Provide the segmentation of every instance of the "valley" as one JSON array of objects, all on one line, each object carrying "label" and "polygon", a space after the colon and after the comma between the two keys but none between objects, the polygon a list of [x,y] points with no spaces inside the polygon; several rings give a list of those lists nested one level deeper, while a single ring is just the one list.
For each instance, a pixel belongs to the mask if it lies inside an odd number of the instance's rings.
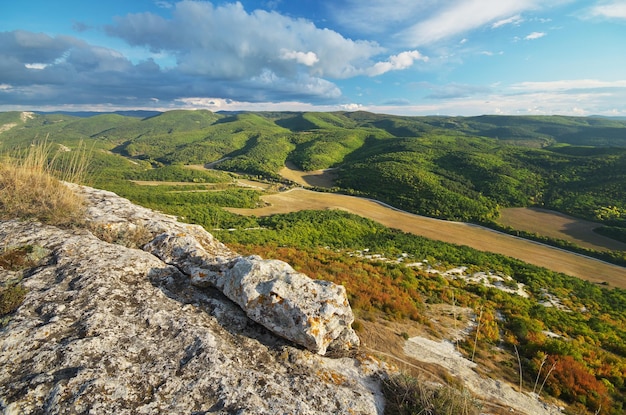
[{"label": "valley", "polygon": [[478,250],[492,252],[516,258],[526,262],[587,280],[596,283],[607,283],[613,287],[626,288],[626,269],[622,267],[549,246],[513,236],[475,225],[429,218],[398,210],[373,200],[337,194],[316,192],[300,188],[296,188],[289,191],[265,195],[261,197],[267,206],[253,209],[225,208],[231,212],[244,215],[266,216],[306,210],[315,210],[338,209],[371,219],[385,226],[433,239],[459,245],[466,245]]},{"label": "valley", "polygon": [[[430,218],[399,210],[378,201],[332,193],[316,192],[301,188],[295,188],[288,191],[263,195],[264,207],[251,209],[237,208],[225,208],[231,212],[244,215],[267,216],[305,210],[339,209],[371,219],[385,226],[433,239],[454,244],[466,245],[476,249],[506,255],[539,266],[597,283],[606,283],[610,286],[626,289],[626,268],[543,244],[516,237],[476,225]],[[502,209],[500,223],[514,228],[569,241],[591,249],[626,251],[626,244],[604,237],[593,232],[599,224],[544,210],[521,208]],[[333,187],[335,176],[334,171],[323,170],[308,172],[300,171],[292,164],[288,164],[279,172],[284,178],[304,186]]]}]

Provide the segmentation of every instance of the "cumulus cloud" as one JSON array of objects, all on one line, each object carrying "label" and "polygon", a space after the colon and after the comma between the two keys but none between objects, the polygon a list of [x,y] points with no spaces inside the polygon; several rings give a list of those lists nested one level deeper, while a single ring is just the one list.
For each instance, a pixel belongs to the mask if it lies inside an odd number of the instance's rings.
[{"label": "cumulus cloud", "polygon": [[353,76],[376,55],[382,52],[383,48],[375,42],[351,40],[332,30],[317,28],[311,21],[290,18],[275,12],[259,10],[248,13],[239,2],[215,6],[208,2],[184,1],[176,4],[170,19],[149,13],[132,14],[118,18],[115,24],[107,27],[107,33],[123,39],[131,45],[148,47],[155,52],[167,52],[176,56],[179,69],[184,72],[218,78],[242,79],[260,75],[261,71],[269,70],[281,77],[292,76],[300,70],[298,66],[303,64],[309,68],[309,73],[319,77],[342,78]]},{"label": "cumulus cloud", "polygon": [[84,47],[84,42],[74,38],[66,36],[51,37],[43,33],[36,33],[19,30],[11,32],[0,32],[0,54],[4,59],[5,63],[14,62],[21,64],[34,63],[52,63],[61,56],[66,51],[76,47]]},{"label": "cumulus cloud", "polygon": [[283,50],[281,57],[283,59],[290,60],[294,60],[299,63],[303,64],[307,66],[312,66],[320,60],[314,52],[307,52],[289,51]]},{"label": "cumulus cloud", "polygon": [[535,40],[543,37],[547,35],[546,34],[545,32],[533,32],[523,38],[526,40]]},{"label": "cumulus cloud", "polygon": [[362,109],[363,106],[360,104],[355,103],[352,103],[348,104],[343,104],[339,106],[342,110],[349,111],[356,111]]},{"label": "cumulus cloud", "polygon": [[[209,2],[183,1],[176,3],[158,2],[161,7],[172,5],[164,14],[138,13],[115,18],[114,22],[104,28],[106,34],[121,39],[131,46],[169,63],[167,68],[161,67],[152,58],[138,62],[113,49],[92,45],[71,36],[55,36],[24,31],[0,32],[0,71],[4,87],[0,104],[42,105],[54,102],[93,103],[105,102],[117,105],[140,106],[190,97],[210,96],[243,101],[284,101],[322,103],[337,102],[342,94],[332,79],[342,79],[364,74],[374,76],[388,71],[409,68],[417,59],[425,59],[416,51],[404,52],[379,61],[385,49],[375,42],[349,39],[332,30],[318,28],[311,21],[293,18],[271,11],[246,11],[241,3],[213,4]],[[82,30],[88,27],[78,24],[74,29]]]},{"label": "cumulus cloud", "polygon": [[412,51],[406,51],[396,55],[391,56],[387,61],[377,63],[367,70],[367,75],[372,76],[377,76],[390,71],[401,70],[411,67],[415,61],[421,60],[422,61],[428,61],[428,57],[422,55],[417,49]]},{"label": "cumulus cloud", "polygon": [[176,100],[175,105],[179,108],[197,109],[201,108],[213,111],[296,111],[339,111],[337,110],[350,111],[356,110],[364,108],[359,104],[339,104],[319,105],[298,101],[262,102],[239,101],[230,99],[198,97],[189,97]]}]

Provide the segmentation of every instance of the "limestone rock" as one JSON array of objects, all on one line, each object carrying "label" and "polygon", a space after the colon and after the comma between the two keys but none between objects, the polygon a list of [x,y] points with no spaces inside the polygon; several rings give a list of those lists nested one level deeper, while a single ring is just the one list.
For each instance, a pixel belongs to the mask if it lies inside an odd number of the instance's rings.
[{"label": "limestone rock", "polygon": [[[49,255],[23,274],[23,284],[28,290],[24,301],[0,332],[0,413],[11,414],[113,413],[118,414],[190,413],[303,414],[382,414],[383,407],[375,364],[363,359],[330,359],[296,347],[247,317],[243,311],[216,288],[190,284],[191,277],[182,273],[185,267],[167,263],[148,252],[102,241],[85,229],[71,230],[45,226],[34,222],[0,221],[0,246],[38,245]],[[136,207],[115,195],[86,188],[79,188],[90,204],[88,220],[106,224],[112,219],[120,229],[143,225],[154,236],[163,233],[185,235],[212,260],[196,264],[209,268],[217,276],[224,277],[234,269],[252,270],[258,260],[240,259],[202,229],[177,222],[173,218]],[[280,293],[282,281],[269,290]]]},{"label": "limestone rock", "polygon": [[320,354],[325,354],[328,346],[340,338],[343,343],[335,342],[335,349],[348,350],[359,345],[359,340],[351,327],[354,318],[343,286],[326,281],[313,280],[301,273],[297,272],[285,262],[274,260],[264,260],[257,256],[236,259],[233,266],[228,272],[223,272],[215,284],[224,294],[242,307],[248,316],[277,334],[304,346],[310,350]]},{"label": "limestone rock", "polygon": [[159,236],[144,248],[169,264],[175,264],[184,273],[190,276],[192,285],[215,287],[240,306],[250,318],[280,336],[299,344],[316,353],[325,354],[329,345],[333,344],[335,350],[348,350],[359,345],[359,340],[351,327],[354,318],[346,296],[345,287],[326,281],[316,281],[301,273],[297,272],[285,262],[274,260],[264,260],[258,256],[238,257],[229,260],[209,254],[192,236],[167,233]]}]

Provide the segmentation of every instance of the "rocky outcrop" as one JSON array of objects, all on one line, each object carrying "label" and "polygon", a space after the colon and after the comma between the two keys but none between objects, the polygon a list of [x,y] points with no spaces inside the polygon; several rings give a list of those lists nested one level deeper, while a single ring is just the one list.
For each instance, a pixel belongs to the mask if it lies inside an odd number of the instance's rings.
[{"label": "rocky outcrop", "polygon": [[354,318],[346,296],[345,287],[325,281],[316,281],[301,273],[297,272],[285,262],[274,260],[264,260],[257,256],[239,257],[226,261],[209,253],[191,236],[178,234],[164,233],[146,245],[145,249],[170,264],[174,264],[191,278],[191,284],[201,287],[211,286],[215,287],[241,307],[250,318],[280,336],[299,344],[316,353],[325,354],[328,347],[338,350],[348,350],[358,345],[360,341],[350,326]]},{"label": "rocky outcrop", "polygon": [[343,287],[326,281],[316,281],[303,274],[295,272],[287,263],[275,260],[263,260],[258,257],[243,258],[230,251],[201,227],[177,222],[171,217],[163,215],[155,216],[155,212],[134,205],[125,199],[120,198],[109,192],[91,190],[87,193],[91,201],[89,211],[93,221],[117,233],[129,229],[136,232],[137,227],[145,228],[151,235],[158,234],[144,249],[177,268],[188,277],[191,284],[201,287],[214,286],[240,306],[250,318],[279,335],[320,354],[325,354],[329,346],[334,350],[348,350],[359,345],[359,340],[351,327],[354,318]]},{"label": "rocky outcrop", "polygon": [[[373,414],[382,412],[376,363],[364,357],[332,359],[318,355],[328,348],[347,349],[358,341],[349,327],[352,318],[341,287],[310,280],[283,263],[236,255],[200,227],[177,222],[174,218],[139,207],[108,192],[76,187],[87,198],[89,227],[98,231],[60,229],[33,222],[0,221],[0,244],[7,248],[31,245],[46,253],[35,268],[27,270],[22,282],[28,290],[25,300],[0,333],[0,412],[11,414],[109,413],[124,414],[181,413],[320,414]],[[142,234],[151,252],[104,241],[94,235]],[[0,284],[18,275],[0,270]],[[193,254],[182,249],[186,246],[196,249]]]}]

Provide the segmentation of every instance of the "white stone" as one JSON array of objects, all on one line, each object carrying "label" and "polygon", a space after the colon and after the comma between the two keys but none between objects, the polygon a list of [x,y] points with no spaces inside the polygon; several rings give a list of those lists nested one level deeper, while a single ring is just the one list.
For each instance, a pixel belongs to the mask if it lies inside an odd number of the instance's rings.
[{"label": "white stone", "polygon": [[351,327],[354,318],[346,296],[345,287],[326,281],[316,281],[301,273],[297,272],[285,262],[274,260],[264,260],[257,256],[245,257],[217,257],[209,253],[190,235],[166,233],[158,236],[144,248],[169,264],[174,264],[185,274],[189,276],[191,284],[201,287],[213,286],[217,288],[242,308],[250,318],[278,335],[303,346],[316,353],[325,354],[331,343],[334,350],[347,350],[359,346],[359,340]]}]

